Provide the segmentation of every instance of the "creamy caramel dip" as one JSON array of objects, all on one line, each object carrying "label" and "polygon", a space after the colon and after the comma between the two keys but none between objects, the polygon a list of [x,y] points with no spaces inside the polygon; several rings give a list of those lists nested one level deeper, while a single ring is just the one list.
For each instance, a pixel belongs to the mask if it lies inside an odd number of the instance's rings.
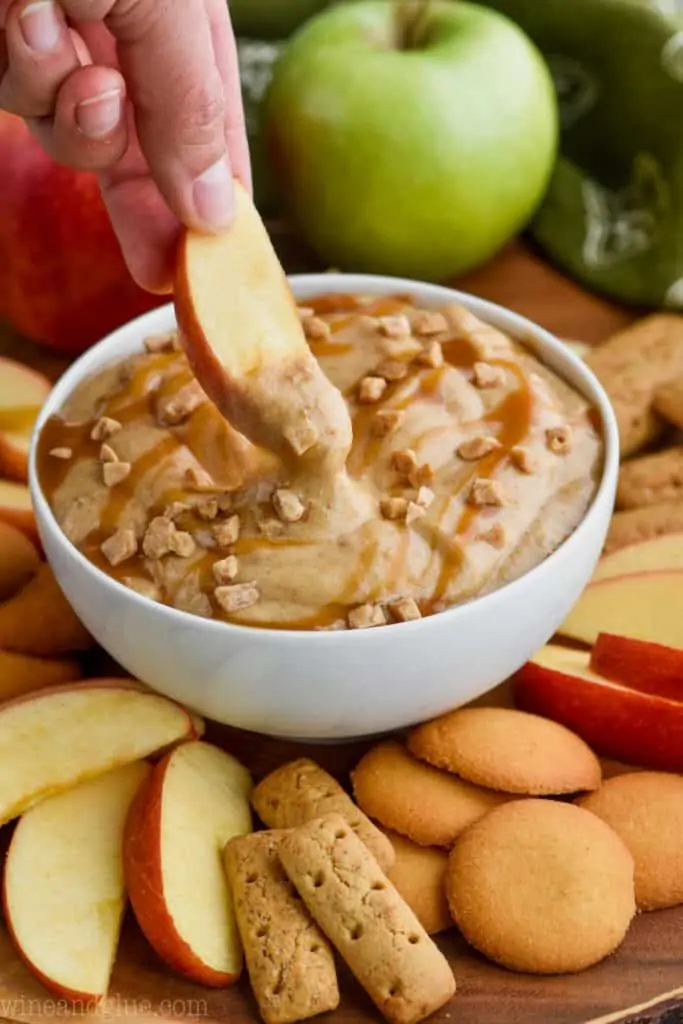
[{"label": "creamy caramel dip", "polygon": [[41,485],[65,534],[92,562],[126,586],[153,599],[194,614],[248,625],[288,629],[359,628],[418,618],[495,590],[540,563],[576,528],[595,493],[602,462],[602,442],[587,402],[520,345],[456,305],[433,311],[415,307],[409,296],[383,299],[329,295],[300,310],[310,347],[328,378],[345,396],[353,427],[353,443],[344,469],[321,480],[305,461],[288,463],[253,445],[227,424],[199,387],[174,336],[148,340],[145,352],[108,368],[79,387],[60,414],[45,424],[38,446]]}]

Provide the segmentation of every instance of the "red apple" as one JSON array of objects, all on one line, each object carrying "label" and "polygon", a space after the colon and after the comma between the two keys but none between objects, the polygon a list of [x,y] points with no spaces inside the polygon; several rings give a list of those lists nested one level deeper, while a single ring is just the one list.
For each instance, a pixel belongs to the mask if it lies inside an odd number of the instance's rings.
[{"label": "red apple", "polygon": [[590,670],[588,652],[548,646],[518,672],[514,681],[515,702],[519,708],[551,718],[576,732],[600,755],[633,765],[673,772],[683,772],[683,703],[616,685]]},{"label": "red apple", "polygon": [[133,281],[126,268],[94,175],[74,172],[53,162],[42,150],[20,119],[0,112],[0,308],[0,318],[9,321],[20,333],[68,355],[76,355],[123,323],[159,304],[162,300],[143,291]]},{"label": "red apple", "polygon": [[660,644],[605,633],[599,635],[591,654],[590,667],[598,674],[641,692],[677,700],[683,700],[683,651]]}]

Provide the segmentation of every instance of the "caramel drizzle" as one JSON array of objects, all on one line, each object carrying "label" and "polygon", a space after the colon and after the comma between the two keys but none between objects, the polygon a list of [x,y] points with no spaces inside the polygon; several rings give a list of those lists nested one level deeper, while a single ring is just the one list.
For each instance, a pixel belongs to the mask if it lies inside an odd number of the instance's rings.
[{"label": "caramel drizzle", "polygon": [[[220,450],[226,461],[217,467],[210,421],[218,415],[208,402],[193,413],[188,421],[134,462],[129,478],[110,493],[97,530],[83,546],[84,553],[105,572],[118,579],[137,575],[148,578],[141,554],[113,569],[101,554],[100,545],[114,531],[140,482],[185,444],[214,480],[221,474],[240,483],[241,457],[229,446],[229,434]],[[405,410],[414,400],[442,401],[441,384],[446,368],[428,369],[411,365],[407,379],[389,384],[380,404],[356,407],[353,417],[354,440],[347,471],[357,479],[371,466],[381,450],[384,439],[373,437],[372,424],[379,409]],[[102,412],[125,425],[152,413],[152,404],[192,380],[192,373],[178,353],[158,353],[150,356],[107,402]],[[517,375],[519,387],[485,417],[495,428],[503,446],[466,471],[461,482],[465,487],[473,476],[491,476],[513,446],[520,443],[528,432],[533,401],[523,374],[516,364],[496,361]],[[49,502],[64,482],[73,462],[48,456],[53,447],[70,447],[77,458],[96,457],[100,446],[89,438],[92,423],[69,425],[56,415],[45,424],[38,442],[38,465],[41,484]],[[442,567],[431,598],[421,603],[424,615],[439,609],[463,563],[461,540],[478,514],[487,515],[487,511],[469,505],[464,511],[451,538],[438,529],[451,499],[444,497],[432,518],[438,528],[430,530],[433,558],[441,557]],[[336,620],[345,618],[367,579],[377,555],[377,542],[368,542],[338,599],[311,615],[293,622],[258,622],[260,628],[307,630],[332,625]],[[329,294],[307,302],[317,315],[350,314],[333,322],[333,334],[347,326],[359,312],[373,317],[401,313],[411,296],[380,298],[369,302],[353,296]],[[239,555],[307,542],[242,536],[229,551],[210,549],[192,563],[192,571],[197,573],[202,591],[212,598],[214,563],[231,552]],[[400,577],[410,542],[410,530],[399,525],[395,552],[384,586],[376,584],[364,599],[375,600],[392,593]],[[442,342],[445,362],[466,371],[480,358],[470,340],[455,335]],[[319,357],[341,355],[352,347],[347,343],[324,339],[310,341],[312,352]],[[227,621],[242,621],[214,607],[215,615]],[[210,524],[190,514],[197,528],[210,528]],[[169,494],[163,499],[182,501],[186,493]],[[228,489],[228,484],[214,488],[214,493]]]}]

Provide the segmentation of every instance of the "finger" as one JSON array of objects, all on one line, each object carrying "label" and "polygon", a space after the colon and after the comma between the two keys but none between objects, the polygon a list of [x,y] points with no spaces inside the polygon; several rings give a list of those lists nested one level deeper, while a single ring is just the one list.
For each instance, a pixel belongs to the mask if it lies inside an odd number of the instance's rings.
[{"label": "finger", "polygon": [[127,128],[125,116],[125,85],[119,71],[92,65],[79,69],[70,76],[59,91],[54,119],[50,121],[29,122],[33,133],[55,160],[80,170],[97,171],[110,167],[120,160],[127,148]]},{"label": "finger", "polygon": [[10,6],[6,14],[5,39],[7,66],[0,82],[0,107],[23,117],[40,117],[50,115],[53,111],[58,90],[69,74],[79,66],[79,58],[61,8],[52,0],[19,0]]},{"label": "finger", "polygon": [[251,193],[252,189],[251,164],[246,129],[236,42],[230,21],[229,9],[224,0],[204,0],[209,20],[216,63],[223,82],[225,102],[225,124],[226,140],[233,174]]},{"label": "finger", "polygon": [[184,223],[202,230],[218,230],[229,225],[234,213],[232,178],[226,142],[223,85],[214,57],[211,31],[202,0],[135,0],[62,0],[66,13],[74,21],[102,19],[117,40],[119,61],[135,108],[139,139],[154,178],[172,210]]}]

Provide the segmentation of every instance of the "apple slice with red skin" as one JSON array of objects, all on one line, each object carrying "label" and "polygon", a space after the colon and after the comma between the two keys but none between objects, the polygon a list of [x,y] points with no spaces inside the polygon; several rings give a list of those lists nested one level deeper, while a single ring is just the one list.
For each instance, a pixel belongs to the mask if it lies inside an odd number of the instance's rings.
[{"label": "apple slice with red skin", "polygon": [[631,575],[637,573],[679,569],[683,571],[683,533],[672,533],[643,540],[618,549],[603,556],[600,560],[593,576],[592,582],[617,576]]},{"label": "apple slice with red skin", "polygon": [[38,801],[121,765],[145,758],[182,740],[195,737],[193,723],[187,711],[176,703],[121,680],[91,680],[48,688],[28,694],[0,705],[0,758],[4,767],[0,777],[0,823],[7,822]]},{"label": "apple slice with red skin", "polygon": [[603,633],[599,635],[591,653],[590,666],[593,671],[608,679],[645,693],[683,701],[683,650],[645,641]]},{"label": "apple slice with red skin", "polygon": [[662,644],[683,650],[683,570],[638,573],[605,579],[589,584],[558,632],[563,636],[592,645],[600,633],[609,633]]},{"label": "apple slice with red skin", "polygon": [[45,987],[63,999],[96,1003],[106,995],[117,948],[125,903],[122,845],[126,815],[136,792],[152,769],[139,760],[47,799],[26,811],[17,824],[6,857],[3,884],[3,906],[9,931],[20,956]]},{"label": "apple slice with red skin", "polygon": [[564,725],[578,734],[600,755],[627,764],[673,772],[683,772],[683,704],[658,696],[637,691],[611,682],[590,670],[590,653],[551,645],[545,647],[515,675],[513,683],[515,702],[520,709],[547,717]]},{"label": "apple slice with red skin", "polygon": [[44,375],[14,360],[0,357],[0,475],[21,482],[26,482],[28,471],[28,454],[34,424],[41,407],[51,389],[51,383]]},{"label": "apple slice with red skin", "polygon": [[136,919],[152,947],[166,964],[200,984],[216,987],[228,986],[238,979],[242,968],[242,951],[222,860],[223,847],[232,836],[248,833],[252,828],[249,797],[253,783],[248,772],[234,757],[215,747],[199,741],[180,745],[159,762],[134,801],[127,822],[124,845],[124,864],[127,888]]},{"label": "apple slice with red skin", "polygon": [[301,457],[332,462],[337,470],[343,466],[353,438],[348,410],[341,394],[326,378],[308,346],[294,298],[260,216],[246,190],[235,181],[236,215],[230,230],[216,237],[185,230],[180,240],[174,289],[176,314],[185,351],[201,386],[226,419],[251,441],[289,461]]}]

